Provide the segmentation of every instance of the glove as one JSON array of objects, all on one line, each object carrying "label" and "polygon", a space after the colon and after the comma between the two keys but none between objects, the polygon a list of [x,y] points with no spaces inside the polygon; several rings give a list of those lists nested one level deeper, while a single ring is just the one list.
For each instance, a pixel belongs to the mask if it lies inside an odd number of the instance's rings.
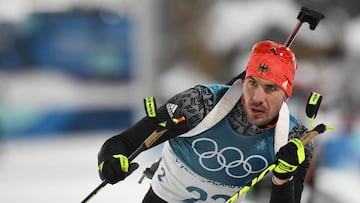
[{"label": "glove", "polygon": [[300,139],[295,138],[291,138],[288,143],[282,147],[280,149],[276,155],[277,160],[277,164],[273,171],[274,174],[277,178],[282,179],[288,179],[292,177],[295,173],[297,168],[305,159],[305,153],[304,146]]},{"label": "glove", "polygon": [[112,155],[112,157],[107,158],[103,161],[99,161],[99,166],[98,164],[100,178],[104,181],[105,179],[109,184],[114,184],[124,179],[139,167],[139,163],[130,163],[130,165],[128,159],[126,156],[119,154],[115,155]]}]

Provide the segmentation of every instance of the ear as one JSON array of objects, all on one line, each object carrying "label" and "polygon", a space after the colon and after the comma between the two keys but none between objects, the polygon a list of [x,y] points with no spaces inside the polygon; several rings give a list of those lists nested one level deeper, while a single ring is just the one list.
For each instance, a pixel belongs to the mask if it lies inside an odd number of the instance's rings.
[{"label": "ear", "polygon": [[290,98],[291,97],[288,97],[285,93],[284,98],[284,102],[288,103],[288,102]]}]

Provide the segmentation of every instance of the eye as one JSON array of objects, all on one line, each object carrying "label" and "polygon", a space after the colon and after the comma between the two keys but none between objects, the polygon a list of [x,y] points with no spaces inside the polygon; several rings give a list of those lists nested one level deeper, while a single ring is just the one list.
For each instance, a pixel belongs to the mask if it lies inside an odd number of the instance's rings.
[{"label": "eye", "polygon": [[266,88],[267,91],[270,92],[275,92],[279,90],[279,89],[280,88],[275,85],[267,85]]},{"label": "eye", "polygon": [[258,85],[257,84],[257,82],[255,80],[251,79],[249,81],[249,85],[254,86]]}]

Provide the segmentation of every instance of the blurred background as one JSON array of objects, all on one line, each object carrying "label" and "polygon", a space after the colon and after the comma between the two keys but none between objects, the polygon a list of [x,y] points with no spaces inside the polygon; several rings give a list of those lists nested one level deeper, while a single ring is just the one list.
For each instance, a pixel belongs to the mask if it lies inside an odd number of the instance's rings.
[{"label": "blurred background", "polygon": [[[306,181],[302,203],[360,203],[360,197],[356,194],[360,188],[360,90],[360,67],[360,3],[355,0],[257,0],[155,0],[151,1],[123,0],[0,0],[0,192],[0,202],[18,203],[23,202],[81,202],[100,182],[97,172],[97,153],[105,140],[128,127],[144,115],[143,97],[155,96],[159,106],[174,94],[200,83],[225,83],[243,70],[252,47],[257,41],[269,39],[283,44],[297,23],[296,17],[302,5],[323,12],[326,17],[313,32],[307,24],[303,25],[292,47],[299,61],[299,67],[295,79],[294,95],[290,101],[290,111],[306,123],[305,104],[311,90],[323,94],[322,105],[314,124],[325,123],[336,127],[335,131],[326,132],[315,140],[316,147],[313,163]],[[142,171],[157,159],[162,145],[142,154],[136,159],[141,167],[125,181],[114,185],[109,185],[93,198],[91,202],[140,202],[149,185],[149,180],[145,179],[142,184],[138,184]],[[246,202],[269,202],[269,181],[264,180],[250,192]]]}]

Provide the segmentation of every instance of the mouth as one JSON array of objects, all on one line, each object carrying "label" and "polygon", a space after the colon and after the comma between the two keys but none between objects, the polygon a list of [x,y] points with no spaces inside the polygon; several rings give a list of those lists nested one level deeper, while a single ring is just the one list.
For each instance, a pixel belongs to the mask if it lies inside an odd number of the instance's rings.
[{"label": "mouth", "polygon": [[252,113],[254,116],[255,117],[259,118],[260,117],[264,116],[265,112],[265,110],[259,108],[251,107],[250,109]]}]

